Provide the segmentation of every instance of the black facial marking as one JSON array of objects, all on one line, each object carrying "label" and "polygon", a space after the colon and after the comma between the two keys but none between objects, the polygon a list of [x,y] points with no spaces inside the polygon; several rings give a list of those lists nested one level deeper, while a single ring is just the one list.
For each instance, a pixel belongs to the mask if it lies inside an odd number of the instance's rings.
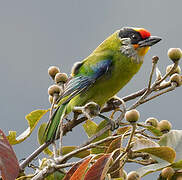
[{"label": "black facial marking", "polygon": [[131,39],[131,43],[133,44],[137,44],[138,42],[143,40],[143,39],[140,34],[140,33],[130,28],[122,28],[119,33],[119,37],[122,38],[130,38]]}]

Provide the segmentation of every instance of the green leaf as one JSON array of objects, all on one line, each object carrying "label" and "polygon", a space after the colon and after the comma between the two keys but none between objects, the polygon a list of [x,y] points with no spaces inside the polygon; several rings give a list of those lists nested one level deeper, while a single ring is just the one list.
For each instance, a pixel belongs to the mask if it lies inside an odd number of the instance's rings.
[{"label": "green leaf", "polygon": [[[63,155],[67,154],[71,152],[77,148],[79,147],[77,146],[65,146],[63,147],[62,148],[62,155]],[[90,151],[89,150],[85,150],[83,151],[78,153],[73,156],[74,157],[80,158],[84,158],[89,155],[90,155]]]},{"label": "green leaf", "polygon": [[[96,134],[97,133],[101,130],[107,125],[108,125],[108,121],[106,120],[102,120],[104,121],[101,121],[96,130]],[[107,130],[107,131],[100,136],[99,136],[97,141],[105,138],[111,135],[111,131],[109,130]]]},{"label": "green leaf", "polygon": [[159,142],[160,146],[168,146],[172,148],[176,151],[176,157],[175,162],[177,162],[181,160],[182,160],[182,130],[171,130],[170,132],[162,136]]},{"label": "green leaf", "polygon": [[63,179],[65,175],[63,173],[56,171],[54,174],[54,180],[62,180]]},{"label": "green leaf", "polygon": [[148,153],[157,157],[166,161],[170,163],[174,162],[175,156],[176,158],[176,154],[175,152],[172,148],[165,146],[160,146],[162,147],[158,147],[146,148],[138,150],[139,152],[143,152]]},{"label": "green leaf", "polygon": [[[109,130],[108,130],[100,136],[93,140],[95,141],[92,142],[96,142],[105,138],[111,135],[111,131]],[[91,149],[91,153],[95,154],[104,153],[106,150],[106,148],[102,148],[96,147],[97,148],[93,148]],[[101,121],[96,130],[95,134],[105,127],[108,123],[108,121],[104,120],[102,121]],[[100,146],[104,146],[107,144],[103,143],[101,144],[100,145]]]},{"label": "green leaf", "polygon": [[172,164],[173,169],[174,168],[177,168],[182,169],[182,160],[178,161]]},{"label": "green leaf", "polygon": [[90,120],[87,120],[83,125],[83,127],[88,137],[90,137],[95,134],[96,130],[98,126],[96,123]]},{"label": "green leaf", "polygon": [[[46,138],[44,135],[47,124],[48,123],[45,123],[41,124],[38,130],[38,138],[37,136],[39,144],[41,145],[45,142],[45,138]],[[53,156],[53,152],[47,147],[48,148],[45,148],[43,152],[48,155],[51,156]]]},{"label": "green leaf", "polygon": [[147,166],[143,166],[143,167],[138,169],[136,172],[142,177],[146,175],[154,172],[159,171],[166,167],[170,165],[170,163],[166,161],[160,161],[159,163],[153,164]]},{"label": "green leaf", "polygon": [[170,148],[172,147],[163,146],[159,146],[159,144],[154,141],[150,140],[151,139],[147,139],[141,138],[143,139],[138,139],[134,141],[132,149],[133,151],[149,153],[150,154],[157,157],[157,158],[154,157],[155,160],[158,160],[158,158],[162,159],[171,163],[174,162],[175,156],[176,158],[176,154],[174,150],[174,149]]},{"label": "green leaf", "polygon": [[145,126],[148,130],[156,136],[162,136],[163,134],[160,130],[153,126]]},{"label": "green leaf", "polygon": [[7,136],[9,143],[13,145],[16,144],[20,143],[25,140],[28,136],[30,136],[33,130],[36,126],[39,121],[49,110],[36,110],[34,111],[33,111],[27,115],[26,116],[25,118],[27,119],[29,127],[21,134],[17,137],[16,136],[16,131],[9,131],[9,135]]},{"label": "green leaf", "polygon": [[46,177],[45,180],[62,180],[63,179],[65,175],[62,173],[57,171],[52,174]]}]

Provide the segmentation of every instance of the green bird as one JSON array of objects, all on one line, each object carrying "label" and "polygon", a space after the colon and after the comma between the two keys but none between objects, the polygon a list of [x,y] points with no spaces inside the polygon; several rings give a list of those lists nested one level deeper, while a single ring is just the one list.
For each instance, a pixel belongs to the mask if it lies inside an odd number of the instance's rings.
[{"label": "green bird", "polygon": [[46,138],[46,143],[55,139],[59,131],[59,127],[60,121],[64,118],[77,107],[83,106],[90,102],[94,102],[102,108],[106,102],[118,93],[131,79],[139,70],[144,61],[144,57],[147,52],[150,48],[152,46],[162,39],[158,37],[151,36],[150,32],[143,28],[125,27],[115,32],[105,40],[86,58],[82,62],[77,63],[73,66],[72,71],[71,77],[65,85],[64,87],[64,91],[59,98],[59,105],[47,125],[46,132],[45,130]]}]

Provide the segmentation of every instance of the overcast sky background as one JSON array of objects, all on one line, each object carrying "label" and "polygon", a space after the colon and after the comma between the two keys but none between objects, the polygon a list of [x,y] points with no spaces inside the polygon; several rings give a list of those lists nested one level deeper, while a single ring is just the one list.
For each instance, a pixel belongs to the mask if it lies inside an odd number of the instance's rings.
[{"label": "overcast sky background", "polygon": [[[24,131],[27,127],[27,123],[24,116],[33,110],[43,108],[47,108],[50,106],[48,101],[47,88],[52,82],[47,74],[47,70],[50,65],[55,65],[59,66],[62,72],[70,73],[72,65],[75,61],[80,61],[86,57],[106,38],[116,30],[124,26],[130,26],[143,27],[149,30],[152,35],[160,36],[163,40],[152,48],[146,56],[143,66],[139,72],[119,94],[120,97],[127,95],[146,86],[151,67],[151,59],[153,55],[158,55],[160,58],[158,65],[163,74],[167,65],[172,63],[167,56],[167,50],[171,47],[181,47],[182,40],[181,36],[182,30],[181,10],[182,2],[178,0],[170,1],[155,0],[151,1],[142,0],[138,1],[128,0],[94,0],[90,1],[86,0],[54,1],[43,0],[19,1],[21,0],[11,1],[7,0],[5,1],[0,1],[0,80],[1,84],[0,103],[0,118],[1,128],[7,135],[9,130],[16,130],[18,134]],[[176,90],[160,97],[138,108],[141,114],[141,120],[143,121],[150,116],[154,116],[160,120],[167,119],[171,121],[174,129],[182,129],[181,116],[181,88],[177,88]],[[37,128],[32,135],[23,143],[13,146],[19,160],[26,157],[38,146],[36,138]],[[74,128],[73,132],[68,134],[64,142],[65,145],[78,145],[87,139],[84,133],[80,128]],[[155,179],[150,175],[142,179]],[[45,117],[41,122],[48,120]]]}]

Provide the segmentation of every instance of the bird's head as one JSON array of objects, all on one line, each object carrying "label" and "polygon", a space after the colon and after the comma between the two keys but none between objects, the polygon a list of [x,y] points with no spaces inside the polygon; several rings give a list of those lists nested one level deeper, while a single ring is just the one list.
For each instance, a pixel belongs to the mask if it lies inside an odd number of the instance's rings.
[{"label": "bird's head", "polygon": [[129,57],[131,57],[139,63],[139,62],[143,61],[143,58],[150,48],[152,46],[157,43],[162,39],[160,38],[155,36],[151,36],[150,32],[143,28],[137,28],[125,27],[118,31],[118,38],[120,39],[121,43],[121,47],[120,49],[123,54]]}]

